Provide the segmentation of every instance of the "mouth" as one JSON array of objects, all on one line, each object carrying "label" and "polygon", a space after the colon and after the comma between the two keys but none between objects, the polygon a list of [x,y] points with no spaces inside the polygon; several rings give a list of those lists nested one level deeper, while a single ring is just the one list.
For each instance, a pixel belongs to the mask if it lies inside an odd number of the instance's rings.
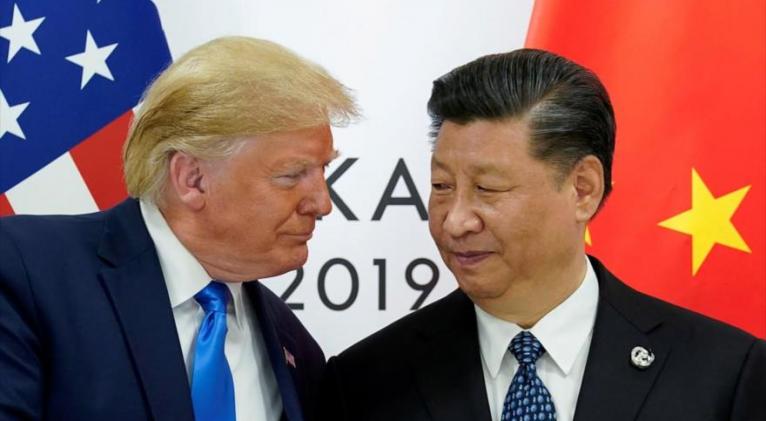
[{"label": "mouth", "polygon": [[293,240],[300,242],[308,242],[313,236],[313,231],[309,231],[307,232],[299,233],[295,233],[285,234],[285,236]]},{"label": "mouth", "polygon": [[493,252],[481,251],[467,251],[465,252],[453,252],[452,255],[454,256],[455,260],[460,266],[465,267],[475,266],[490,256]]}]

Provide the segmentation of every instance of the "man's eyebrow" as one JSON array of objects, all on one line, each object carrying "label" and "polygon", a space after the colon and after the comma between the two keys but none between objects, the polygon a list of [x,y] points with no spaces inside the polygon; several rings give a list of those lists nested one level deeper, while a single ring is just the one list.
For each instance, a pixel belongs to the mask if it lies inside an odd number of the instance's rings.
[{"label": "man's eyebrow", "polygon": [[469,166],[470,171],[474,174],[479,175],[507,175],[507,171],[502,170],[497,166],[491,163],[486,163],[484,164],[477,164]]},{"label": "man's eyebrow", "polygon": [[434,157],[433,156],[431,162],[433,166],[439,169],[446,170],[448,170],[449,169],[447,165],[436,158]]},{"label": "man's eyebrow", "polygon": [[[480,164],[471,164],[468,168],[471,174],[478,175],[507,175],[507,171],[503,170],[494,164],[492,163],[484,163]],[[450,167],[446,164],[442,162],[435,158],[432,158],[432,165],[436,168],[442,170],[449,171]]]},{"label": "man's eyebrow", "polygon": [[339,150],[333,150],[333,151],[328,159],[323,161],[319,162],[313,159],[307,159],[303,158],[299,159],[288,159],[278,164],[276,166],[284,169],[307,168],[317,165],[327,165],[332,161],[340,156]]}]

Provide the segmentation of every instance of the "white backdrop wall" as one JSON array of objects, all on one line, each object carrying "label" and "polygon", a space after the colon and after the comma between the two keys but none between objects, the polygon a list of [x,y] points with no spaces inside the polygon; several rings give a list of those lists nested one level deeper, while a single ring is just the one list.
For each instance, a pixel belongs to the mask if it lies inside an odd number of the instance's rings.
[{"label": "white backdrop wall", "polygon": [[[246,35],[273,40],[318,63],[354,91],[364,117],[351,126],[334,130],[335,143],[342,156],[329,167],[327,175],[336,177],[331,186],[346,207],[342,212],[337,199],[332,214],[320,221],[310,244],[310,257],[303,270],[262,281],[280,296],[291,289],[287,300],[329,357],[411,311],[416,301],[426,305],[454,290],[456,282],[443,264],[429,236],[427,223],[416,203],[428,206],[430,145],[428,137],[428,119],[425,108],[433,80],[454,67],[484,54],[511,50],[523,46],[532,9],[532,0],[412,1],[291,0],[287,1],[203,0],[156,0],[173,58],[206,41],[223,35]],[[385,194],[390,183],[395,187]]]}]

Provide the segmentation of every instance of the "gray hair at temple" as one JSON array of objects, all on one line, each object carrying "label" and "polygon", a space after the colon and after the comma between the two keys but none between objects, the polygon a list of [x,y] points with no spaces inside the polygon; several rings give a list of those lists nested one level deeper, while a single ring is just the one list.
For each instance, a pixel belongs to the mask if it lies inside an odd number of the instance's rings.
[{"label": "gray hair at temple", "polygon": [[520,49],[508,53],[483,56],[455,69],[434,81],[428,111],[432,121],[432,136],[436,138],[444,120],[459,124],[466,124],[476,120],[494,120],[515,119],[525,122],[530,134],[530,152],[533,157],[553,165],[562,181],[580,159],[591,154],[600,159],[604,172],[604,194],[600,207],[611,191],[611,169],[614,151],[616,130],[614,113],[607,91],[595,74],[587,69],[565,58],[547,51],[532,49]]}]

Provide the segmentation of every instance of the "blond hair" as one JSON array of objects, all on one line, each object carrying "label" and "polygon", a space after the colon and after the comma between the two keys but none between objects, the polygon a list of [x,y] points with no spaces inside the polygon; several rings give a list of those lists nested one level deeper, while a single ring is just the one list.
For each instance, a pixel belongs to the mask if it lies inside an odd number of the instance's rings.
[{"label": "blond hair", "polygon": [[357,115],[356,106],[347,89],[319,66],[272,42],[246,37],[225,37],[208,42],[188,52],[164,71],[147,90],[131,125],[123,151],[124,174],[128,192],[134,198],[145,198],[158,204],[168,176],[169,159],[174,152],[181,151],[204,160],[225,158],[235,152],[242,139],[263,134],[306,128],[327,124],[338,126],[344,125]]}]

